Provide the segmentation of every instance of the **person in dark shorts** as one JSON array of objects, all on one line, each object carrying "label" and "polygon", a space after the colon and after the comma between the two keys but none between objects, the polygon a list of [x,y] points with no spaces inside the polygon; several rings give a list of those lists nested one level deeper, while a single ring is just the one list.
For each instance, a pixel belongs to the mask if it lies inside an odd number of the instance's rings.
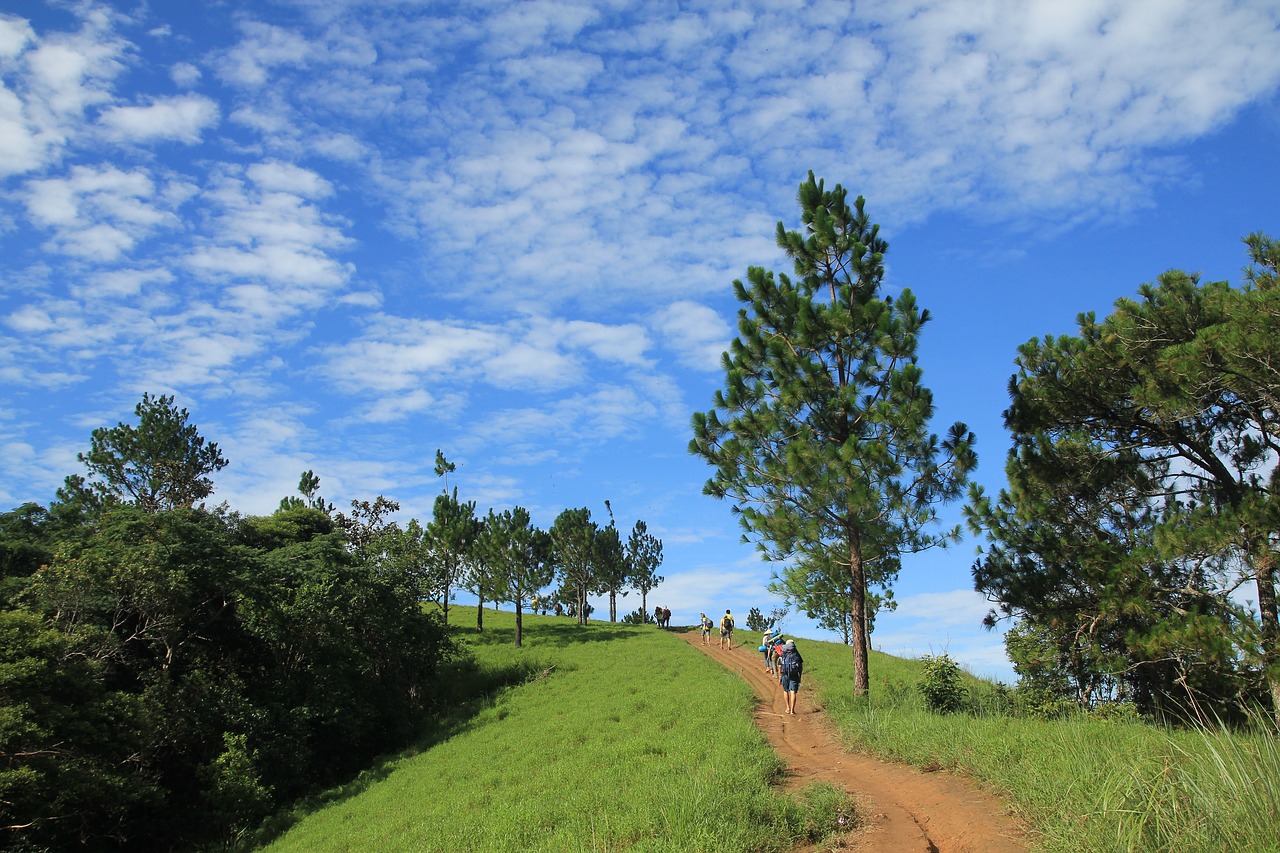
[{"label": "person in dark shorts", "polygon": [[734,625],[734,620],[729,609],[727,609],[720,623],[721,647],[726,648],[732,648],[732,636]]}]

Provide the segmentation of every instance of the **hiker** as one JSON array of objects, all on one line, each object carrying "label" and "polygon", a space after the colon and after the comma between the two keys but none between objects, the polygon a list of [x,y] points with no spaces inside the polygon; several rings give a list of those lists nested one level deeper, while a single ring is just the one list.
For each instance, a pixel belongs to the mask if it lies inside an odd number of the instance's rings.
[{"label": "hiker", "polygon": [[660,628],[662,627],[662,610],[663,610],[661,606],[655,606],[654,613],[653,613],[655,625]]},{"label": "hiker", "polygon": [[563,607],[561,603],[557,602],[554,606],[554,612],[555,616],[560,617],[563,613]]},{"label": "hiker", "polygon": [[670,625],[671,615],[672,615],[670,609],[663,606],[663,621],[662,623],[663,627],[669,629]]},{"label": "hiker", "polygon": [[712,620],[704,613],[700,613],[700,622],[702,641],[704,645],[709,645],[709,641],[711,630],[713,626]]},{"label": "hiker", "polygon": [[778,666],[788,714],[795,715],[795,703],[800,684],[803,667],[803,659],[796,648],[793,640],[787,640],[778,661]]},{"label": "hiker", "polygon": [[778,676],[780,685],[782,682],[782,676],[780,668],[778,665],[779,659],[785,646],[784,639],[780,633],[772,639],[771,656],[774,666],[774,671]]},{"label": "hiker", "polygon": [[765,632],[762,639],[762,643],[759,649],[763,654],[765,666],[765,671],[772,674],[774,671],[771,655],[774,635],[777,631],[772,627],[768,627]]},{"label": "hiker", "polygon": [[721,647],[726,648],[732,648],[732,635],[734,624],[733,618],[729,609],[726,609],[725,614],[720,623]]}]

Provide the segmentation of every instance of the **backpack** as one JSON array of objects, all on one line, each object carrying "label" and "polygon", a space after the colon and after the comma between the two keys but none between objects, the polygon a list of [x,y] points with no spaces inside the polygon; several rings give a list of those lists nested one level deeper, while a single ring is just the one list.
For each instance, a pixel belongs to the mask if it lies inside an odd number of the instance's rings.
[{"label": "backpack", "polygon": [[797,649],[792,648],[783,651],[779,663],[782,674],[799,678],[802,674],[803,664],[803,660]]},{"label": "backpack", "polygon": [[732,631],[734,627],[734,619],[729,615],[727,613],[723,620],[722,624],[725,629]]}]

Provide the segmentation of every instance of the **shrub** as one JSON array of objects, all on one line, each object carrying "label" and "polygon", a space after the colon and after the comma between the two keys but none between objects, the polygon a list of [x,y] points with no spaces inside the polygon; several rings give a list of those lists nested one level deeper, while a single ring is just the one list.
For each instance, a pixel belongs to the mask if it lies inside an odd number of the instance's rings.
[{"label": "shrub", "polygon": [[945,653],[938,656],[925,655],[922,659],[924,664],[922,673],[918,686],[929,709],[938,713],[952,713],[963,709],[966,705],[966,695],[959,665]]}]

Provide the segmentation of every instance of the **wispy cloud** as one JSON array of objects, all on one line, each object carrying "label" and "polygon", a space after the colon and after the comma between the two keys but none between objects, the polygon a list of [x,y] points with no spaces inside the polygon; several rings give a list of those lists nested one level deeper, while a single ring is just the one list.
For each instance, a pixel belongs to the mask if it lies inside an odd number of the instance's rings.
[{"label": "wispy cloud", "polygon": [[146,106],[129,106],[113,107],[104,111],[100,118],[109,138],[119,141],[138,142],[173,140],[190,144],[200,141],[203,131],[216,125],[219,118],[218,105],[209,98],[200,96],[182,96],[158,100]]}]

